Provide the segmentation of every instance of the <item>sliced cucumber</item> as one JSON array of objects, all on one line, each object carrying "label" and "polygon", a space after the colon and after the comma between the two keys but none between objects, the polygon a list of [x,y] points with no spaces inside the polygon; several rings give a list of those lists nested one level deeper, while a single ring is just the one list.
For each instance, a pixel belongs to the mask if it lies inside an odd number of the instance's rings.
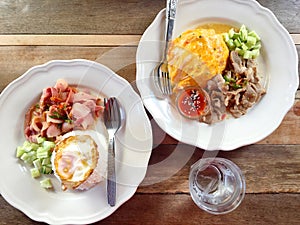
[{"label": "sliced cucumber", "polygon": [[40,173],[39,169],[35,168],[31,168],[30,170],[32,178],[36,178],[40,177],[41,174]]},{"label": "sliced cucumber", "polygon": [[239,30],[238,32],[235,32],[233,28],[228,31],[228,33],[223,33],[223,38],[227,45],[230,51],[237,51],[239,55],[243,57],[245,59],[253,59],[257,57],[258,57],[261,46],[260,38],[256,32],[254,31],[249,31],[245,25],[242,25]]},{"label": "sliced cucumber", "polygon": [[[47,141],[44,137],[40,137],[38,138],[37,139],[37,143],[32,143],[28,141],[25,141],[22,146],[18,146],[16,150],[16,157],[23,161],[25,163],[32,167],[30,171],[32,178],[37,178],[41,176],[43,174],[51,174],[52,172],[51,156],[54,146],[55,148],[55,143],[51,141]],[[43,184],[46,188],[50,187],[48,182],[51,182],[46,180],[44,181],[40,181],[42,182],[41,187]]]},{"label": "sliced cucumber", "polygon": [[40,181],[40,185],[42,188],[49,189],[53,188],[53,186],[50,178],[46,178]]}]

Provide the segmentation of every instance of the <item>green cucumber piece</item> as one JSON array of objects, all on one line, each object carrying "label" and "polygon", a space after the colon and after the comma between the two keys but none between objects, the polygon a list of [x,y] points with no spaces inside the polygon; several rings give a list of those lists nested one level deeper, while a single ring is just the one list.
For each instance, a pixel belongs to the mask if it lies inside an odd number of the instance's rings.
[{"label": "green cucumber piece", "polygon": [[46,178],[40,181],[40,185],[42,188],[49,189],[53,188],[52,182],[51,182],[50,178]]},{"label": "green cucumber piece", "polygon": [[44,137],[37,137],[37,143],[40,144],[41,144],[46,141],[46,138]]},{"label": "green cucumber piece", "polygon": [[41,170],[42,166],[41,161],[40,159],[37,159],[33,161],[33,163],[34,167],[38,169],[39,170]]},{"label": "green cucumber piece", "polygon": [[51,174],[52,172],[52,167],[50,166],[51,167],[47,166],[42,166],[41,172],[44,174]]},{"label": "green cucumber piece", "polygon": [[42,159],[42,165],[46,165],[50,164],[51,166],[51,160],[49,156],[48,158],[46,158]]},{"label": "green cucumber piece", "polygon": [[20,146],[18,146],[16,152],[16,157],[19,158],[26,152],[24,148]]},{"label": "green cucumber piece", "polygon": [[49,150],[53,149],[55,147],[55,143],[51,141],[44,141],[42,145],[44,149]]},{"label": "green cucumber piece", "polygon": [[39,169],[35,168],[31,168],[30,170],[32,178],[36,178],[40,177],[41,174],[40,173]]},{"label": "green cucumber piece", "polygon": [[256,38],[257,41],[260,41],[261,40],[258,34],[253,30],[249,32],[248,35],[249,36]]}]

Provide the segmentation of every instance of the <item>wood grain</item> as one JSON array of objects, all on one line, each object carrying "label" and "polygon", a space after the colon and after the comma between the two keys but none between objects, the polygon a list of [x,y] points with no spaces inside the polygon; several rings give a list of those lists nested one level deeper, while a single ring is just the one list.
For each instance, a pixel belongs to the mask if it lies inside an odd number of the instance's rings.
[{"label": "wood grain", "polygon": [[86,59],[102,63],[107,66],[130,82],[135,81],[135,63],[136,47],[117,47],[113,48],[109,47],[75,47],[53,46],[50,47],[46,46],[17,46],[13,47],[9,46],[2,46],[0,49],[0,91],[1,91],[12,81],[24,73],[33,66],[45,63],[51,60],[62,59]]},{"label": "wood grain", "polygon": [[[97,46],[95,47],[104,46],[118,46],[122,45],[131,46],[137,46],[142,35],[0,35],[0,46],[28,46],[26,45],[35,46]],[[300,45],[300,34],[291,34],[292,39],[296,45]]]},{"label": "wood grain", "polygon": [[[207,213],[197,207],[193,202],[190,196],[186,194],[169,195],[151,194],[137,194],[123,205],[113,214],[104,220],[94,223],[94,225],[115,225],[124,224],[164,225],[168,224],[177,225],[196,225],[203,224],[226,225],[268,225],[272,224],[281,225],[298,225],[300,220],[300,215],[298,212],[300,205],[300,194],[247,194],[239,207],[234,211],[228,214],[216,216]],[[0,197],[0,225],[12,224],[17,225],[38,225],[45,224],[33,221],[21,212],[15,209],[7,203]]]},{"label": "wood grain", "polygon": [[204,157],[221,157],[226,158],[232,161],[240,167],[245,176],[247,185],[246,192],[249,193],[300,193],[300,145],[254,145],[246,146],[230,152],[205,152],[193,146],[178,143],[175,145],[160,145],[154,148],[150,160],[146,177],[138,189],[138,193],[162,193],[166,194],[184,193],[188,193],[188,175],[191,167],[195,162]]},{"label": "wood grain", "polygon": [[277,18],[287,30],[291,33],[300,33],[300,24],[299,17],[300,1],[298,0],[285,1],[277,0],[269,1],[271,0],[257,0],[261,5],[267,8],[272,11]]},{"label": "wood grain", "polygon": [[[24,73],[33,66],[45,63],[50,60],[61,59],[86,59],[99,62],[109,67],[130,82],[134,82],[136,71],[135,65],[136,59],[136,46],[105,47],[75,46],[0,46],[0,64],[1,68],[0,73],[0,92],[12,81]],[[300,45],[296,45],[298,54],[300,56]],[[299,68],[298,71],[300,71],[300,64],[298,64]]]},{"label": "wood grain", "polygon": [[[104,46],[118,46],[122,45],[131,46],[137,46],[140,39],[142,35],[0,35],[0,46],[28,46],[26,45],[35,46],[97,46],[95,47]],[[292,35],[294,40],[300,43],[300,39],[296,35]]]},{"label": "wood grain", "polygon": [[132,200],[126,203],[119,210],[116,214],[96,224],[103,224],[107,225],[112,224],[136,224],[153,225],[153,221],[155,221],[155,225],[163,225],[167,224],[178,225],[188,225],[211,224],[222,225],[220,224],[233,225],[237,224],[250,225],[268,225],[272,224],[281,225],[294,225],[299,224],[300,214],[296,213],[299,206],[300,195],[291,194],[281,195],[247,195],[241,205],[236,210],[229,214],[217,216],[209,214],[197,208],[189,195],[179,195],[135,195]]},{"label": "wood grain", "polygon": [[[165,7],[165,0],[155,0],[151,1],[145,0],[123,0],[121,5],[119,1],[103,0],[91,0],[87,1],[75,0],[71,1],[49,0],[40,1],[38,0],[27,0],[15,1],[3,0],[0,5],[0,28],[1,34],[142,34],[153,20],[159,11]],[[291,33],[300,33],[300,22],[298,18],[299,14],[300,2],[296,0],[292,1],[272,0],[258,0],[259,3],[273,11],[278,19],[287,29]]]},{"label": "wood grain", "polygon": [[163,0],[157,1],[123,0],[121,5],[119,1],[103,0],[91,0],[87,1],[75,0],[71,1],[49,0],[40,1],[38,0],[6,1],[1,1],[0,8],[0,16],[1,14],[0,26],[1,34],[88,34],[141,34],[152,21],[158,12],[164,7],[165,3]]}]

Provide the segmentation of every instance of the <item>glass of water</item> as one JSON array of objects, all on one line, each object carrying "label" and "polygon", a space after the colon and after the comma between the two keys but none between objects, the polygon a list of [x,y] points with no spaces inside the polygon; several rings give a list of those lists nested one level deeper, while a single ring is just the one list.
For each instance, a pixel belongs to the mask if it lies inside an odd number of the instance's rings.
[{"label": "glass of water", "polygon": [[189,178],[189,186],[191,197],[198,207],[212,214],[223,214],[228,213],[232,211],[239,206],[244,197],[245,193],[245,179],[241,171],[232,161],[222,158],[204,158],[196,162],[191,168]]}]

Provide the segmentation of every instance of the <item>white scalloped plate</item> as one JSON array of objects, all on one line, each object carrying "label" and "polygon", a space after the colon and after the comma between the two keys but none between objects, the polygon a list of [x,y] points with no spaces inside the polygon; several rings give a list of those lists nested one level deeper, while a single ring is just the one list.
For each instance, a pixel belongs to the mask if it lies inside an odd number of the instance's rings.
[{"label": "white scalloped plate", "polygon": [[186,119],[181,117],[173,105],[166,99],[159,98],[153,82],[152,75],[153,70],[161,60],[161,56],[163,45],[165,18],[165,10],[162,10],[144,33],[139,44],[136,57],[137,65],[137,69],[136,82],[145,106],[162,129],[171,136],[180,141],[189,144],[208,150],[230,150],[259,141],[271,134],[280,124],[283,118],[293,104],[297,88],[299,83],[298,70],[298,58],[295,46],[288,32],[279,22],[271,11],[263,7],[253,0],[246,1],[242,0],[192,0],[188,1],[180,1],[177,12],[174,33],[174,38],[185,30],[195,28],[200,24],[212,22],[221,23],[225,23],[234,26],[239,26],[244,23],[248,28],[255,30],[260,36],[262,40],[262,53],[259,59],[259,72],[265,75],[267,83],[267,93],[260,102],[256,105],[244,116],[238,119],[228,119],[220,123],[209,125]]},{"label": "white scalloped plate", "polygon": [[[0,96],[0,141],[1,145],[0,158],[0,185],[1,195],[12,205],[34,220],[41,221],[52,224],[86,224],[98,221],[110,215],[121,205],[133,196],[138,186],[145,176],[152,148],[152,132],[150,123],[140,98],[132,88],[128,82],[103,65],[87,60],[55,60],[42,65],[31,68],[23,75],[8,85]],[[23,130],[24,116],[28,108],[40,95],[43,87],[53,86],[58,78],[64,78],[72,85],[84,85],[107,96],[114,96],[118,98],[124,108],[126,116],[126,123],[118,133],[116,145],[117,171],[117,202],[115,207],[111,207],[107,204],[106,191],[106,182],[101,183],[91,190],[79,193],[60,191],[59,183],[54,180],[55,191],[47,191],[40,187],[39,182],[31,178],[28,168],[21,165],[15,157],[15,150],[17,146],[22,144],[24,140]]]}]

